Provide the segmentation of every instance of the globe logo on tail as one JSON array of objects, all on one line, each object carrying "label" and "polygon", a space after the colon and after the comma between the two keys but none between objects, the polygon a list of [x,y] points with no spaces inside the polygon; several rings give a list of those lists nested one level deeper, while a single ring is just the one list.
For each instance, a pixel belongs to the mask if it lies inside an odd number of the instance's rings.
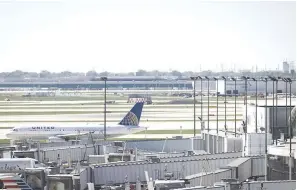
[{"label": "globe logo on tail", "polygon": [[132,112],[128,112],[128,113],[125,117],[122,122],[123,125],[126,125],[137,126],[139,122],[138,123],[138,119],[136,115]]}]

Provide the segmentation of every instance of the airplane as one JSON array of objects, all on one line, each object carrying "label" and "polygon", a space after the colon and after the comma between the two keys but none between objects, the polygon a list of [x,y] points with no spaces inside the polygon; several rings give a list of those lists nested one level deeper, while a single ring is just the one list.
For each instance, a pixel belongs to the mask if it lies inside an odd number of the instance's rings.
[{"label": "airplane", "polygon": [[[54,125],[36,125],[22,126],[14,127],[11,131],[6,134],[6,137],[12,140],[29,140],[27,139],[36,140],[43,140],[47,139],[53,142],[56,141],[68,141],[72,137],[76,137],[82,135],[88,135],[91,133],[93,138],[100,138],[104,137],[104,125],[100,124],[91,125],[87,124],[85,125],[72,126]],[[127,134],[131,134],[142,131],[146,130],[146,127],[140,127],[139,124],[143,108],[144,102],[137,102],[134,106],[117,125],[106,125],[106,137],[113,137],[122,135]]]}]

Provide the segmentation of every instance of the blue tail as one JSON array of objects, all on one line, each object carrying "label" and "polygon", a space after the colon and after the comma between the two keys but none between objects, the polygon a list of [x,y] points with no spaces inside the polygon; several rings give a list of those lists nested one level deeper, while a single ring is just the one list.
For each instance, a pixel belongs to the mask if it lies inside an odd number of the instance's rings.
[{"label": "blue tail", "polygon": [[141,116],[144,103],[145,102],[139,102],[134,105],[134,106],[126,115],[121,121],[119,124],[121,125],[132,126],[138,126],[140,121]]}]

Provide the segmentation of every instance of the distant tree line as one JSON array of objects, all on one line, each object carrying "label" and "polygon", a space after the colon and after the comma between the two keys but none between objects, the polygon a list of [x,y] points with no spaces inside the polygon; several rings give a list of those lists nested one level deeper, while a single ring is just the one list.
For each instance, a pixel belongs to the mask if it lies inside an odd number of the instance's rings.
[{"label": "distant tree line", "polygon": [[267,76],[272,75],[270,76],[290,77],[295,78],[296,73],[286,74],[280,71],[272,71],[250,72],[251,71],[232,72],[228,71],[224,72],[213,72],[209,70],[208,71],[196,72],[197,73],[190,71],[182,72],[175,70],[166,72],[162,72],[157,70],[149,71],[143,70],[139,70],[135,72],[121,73],[115,73],[104,71],[106,72],[96,72],[95,70],[91,70],[85,73],[81,72],[72,72],[68,71],[58,72],[52,72],[45,70],[38,72],[26,72],[19,70],[11,72],[0,72],[0,77],[1,81],[18,81],[51,80],[49,81],[58,80],[63,80],[82,81],[89,80],[93,78],[105,76],[110,77],[122,77],[145,76],[164,77],[185,78],[192,76],[206,76],[210,77],[217,76],[235,76],[233,77],[242,76],[248,76],[252,77],[263,76]]}]

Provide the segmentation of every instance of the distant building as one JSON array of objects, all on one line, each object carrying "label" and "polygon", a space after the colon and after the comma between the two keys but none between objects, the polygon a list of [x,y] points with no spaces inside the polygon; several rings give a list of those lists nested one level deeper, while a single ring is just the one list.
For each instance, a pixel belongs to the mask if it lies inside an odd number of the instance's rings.
[{"label": "distant building", "polygon": [[[246,85],[244,80],[237,80],[236,85],[236,90],[235,87],[235,82],[233,81],[227,80],[226,83],[226,95],[232,96],[233,95],[244,95],[245,91]],[[255,95],[256,93],[256,82],[252,81],[247,81],[247,95]],[[278,81],[278,86],[276,90],[276,86],[275,84],[274,92],[281,93],[286,93],[286,87],[286,86],[284,81]],[[257,91],[258,95],[263,94],[265,94],[266,91],[265,82],[261,81],[257,81]],[[224,80],[219,80],[218,83],[217,90],[219,95],[225,95],[225,87]],[[267,91],[270,95],[273,91],[273,86],[271,81],[269,81],[267,87]],[[292,94],[296,94],[296,81],[292,81]],[[288,92],[287,93],[289,93],[289,84],[287,87]]]},{"label": "distant building", "polygon": [[290,69],[290,73],[292,76],[296,76],[296,67],[295,62],[292,61],[292,63],[291,61],[289,65]]},{"label": "distant building", "polygon": [[[142,89],[146,90],[153,89],[164,89],[168,90],[173,89],[192,89],[192,82],[185,80],[168,80],[166,79],[160,80],[156,78],[147,78],[143,77],[125,78],[108,78],[107,85],[107,89]],[[104,81],[99,81],[99,79],[92,81],[83,81],[51,82],[0,82],[0,89],[13,89],[22,88],[26,89],[31,88],[60,89],[71,90],[88,89],[99,90],[104,89],[105,85],[104,86]]]},{"label": "distant building", "polygon": [[289,66],[288,62],[284,61],[283,64],[283,72],[288,74],[289,72],[290,74],[290,64]]}]

